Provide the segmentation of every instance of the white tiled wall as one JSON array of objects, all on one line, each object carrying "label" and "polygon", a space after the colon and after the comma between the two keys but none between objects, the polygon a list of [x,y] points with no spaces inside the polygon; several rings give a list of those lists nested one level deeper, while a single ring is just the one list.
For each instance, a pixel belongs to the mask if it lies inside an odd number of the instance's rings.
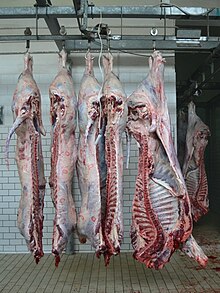
[{"label": "white tiled wall", "polygon": [[[23,55],[0,56],[0,106],[4,105],[4,125],[0,125],[0,226],[0,252],[27,252],[26,245],[16,226],[16,216],[20,194],[20,184],[14,157],[15,157],[15,134],[11,141],[9,154],[10,160],[10,167],[8,171],[4,161],[4,146],[6,137],[12,122],[12,116],[10,107],[13,93],[16,84],[17,78],[23,68]],[[48,54],[42,55],[33,55],[34,61],[34,76],[41,91],[42,97],[43,119],[47,134],[45,138],[43,136],[43,147],[45,167],[45,174],[48,180],[50,169],[50,144],[49,107],[48,88],[57,71],[57,56],[54,54]],[[114,70],[119,76],[125,88],[126,93],[129,94],[135,89],[138,84],[146,75],[148,71],[148,61],[146,58],[116,53],[113,53],[114,57]],[[137,162],[138,152],[136,144],[133,140],[132,143],[129,169],[124,171],[123,181],[124,217],[124,240],[122,246],[122,250],[131,250],[130,238],[129,234],[131,218],[131,208],[135,185],[135,178],[137,171]],[[174,58],[170,53],[166,58],[165,79],[165,86],[172,122],[172,129],[175,130],[176,122],[176,111],[175,77]],[[54,211],[50,196],[49,184],[46,188],[45,207],[44,212],[45,216],[44,225],[44,252],[51,252],[52,223],[53,224]],[[76,92],[78,93],[79,84],[84,70],[84,54],[75,53],[71,55],[73,66],[73,76]],[[74,176],[73,188],[73,192],[77,210],[80,208],[80,196],[76,176]],[[89,244],[81,245],[75,237],[74,242],[74,251],[88,251],[92,250]],[[98,79],[101,80],[101,75],[95,58],[95,72]]]}]

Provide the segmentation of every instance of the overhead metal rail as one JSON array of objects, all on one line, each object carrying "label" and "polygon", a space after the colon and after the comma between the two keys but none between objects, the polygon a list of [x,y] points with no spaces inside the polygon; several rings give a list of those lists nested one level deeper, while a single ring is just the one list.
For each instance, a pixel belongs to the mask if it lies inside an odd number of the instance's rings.
[{"label": "overhead metal rail", "polygon": [[[84,51],[88,49],[88,38],[91,42],[89,46],[96,51],[100,49],[100,41],[88,28],[88,19],[98,19],[97,24],[100,19],[113,18],[125,19],[126,18],[164,19],[164,36],[152,35],[135,36],[119,35],[107,36],[106,41],[104,34],[102,37],[103,47],[119,51],[127,51],[131,50],[138,51],[143,51],[155,49],[161,50],[186,51],[214,51],[207,60],[205,68],[200,68],[191,76],[197,83],[189,86],[185,92],[182,87],[183,96],[179,98],[182,104],[197,90],[204,88],[205,84],[212,79],[215,74],[220,70],[220,63],[215,61],[219,59],[220,38],[216,35],[216,37],[210,36],[210,32],[209,28],[214,25],[217,27],[220,20],[220,8],[209,9],[198,7],[180,7],[170,4],[166,4],[162,3],[157,6],[96,6],[88,4],[88,0],[73,0],[73,6],[67,7],[63,7],[52,6],[50,0],[36,0],[36,5],[33,7],[4,7],[0,8],[0,19],[36,19],[36,35],[15,35],[0,35],[0,42],[39,41],[55,41],[59,50],[61,49],[64,44],[67,51]],[[183,38],[176,36],[166,36],[166,20],[171,19],[186,23],[201,22],[206,28],[207,32],[206,37],[193,37]],[[79,35],[61,35],[61,28],[58,21],[63,18],[77,19],[79,31]],[[44,19],[47,25],[51,35],[39,35],[37,22],[40,17]]]},{"label": "overhead metal rail", "polygon": [[[83,22],[86,14],[86,18],[100,18],[100,14],[105,18],[150,18],[183,19],[187,20],[192,19],[204,20],[206,19],[220,21],[220,8],[209,9],[196,7],[176,7],[171,5],[149,6],[104,6],[82,5],[81,1],[74,0],[75,6],[66,7],[48,6],[46,0],[37,0],[35,7],[6,7],[0,8],[0,19],[16,19],[35,18],[37,23],[38,18],[44,18],[51,33],[51,36],[38,35],[26,36],[19,35],[15,36],[9,35],[0,35],[0,41],[10,42],[14,41],[31,40],[44,41],[55,40],[60,51],[65,40],[65,46],[68,51],[79,50],[86,50],[88,46],[87,40],[89,35],[83,35],[80,31],[78,35],[70,36],[60,36],[60,26],[58,20],[61,18],[81,18]],[[110,36],[110,45],[111,49],[120,50],[145,50],[155,48],[161,50],[189,50],[193,51],[198,50],[211,50],[218,46],[220,39],[217,37],[201,37],[197,39],[189,39],[182,40],[173,36],[152,36],[144,35],[139,38],[125,35]],[[91,48],[100,49],[97,36],[92,39]],[[86,28],[85,32],[88,32],[88,28]],[[44,7],[41,5],[47,5]]]},{"label": "overhead metal rail", "polygon": [[[103,39],[103,45],[104,49],[110,47],[111,50],[124,51],[122,50],[129,51],[131,50],[136,51],[143,51],[155,49],[162,50],[169,50],[182,51],[183,49],[186,51],[197,51],[195,50],[204,51],[210,51],[219,45],[220,41],[220,37],[210,37],[208,42],[206,38],[202,37],[197,40],[192,39],[187,42],[179,43],[180,40],[173,36],[167,36],[165,40],[164,40],[163,36],[133,36],[124,36],[120,40],[120,36],[112,36],[109,41]],[[86,51],[88,48],[88,41],[85,36],[77,35],[68,35],[64,36],[58,35],[33,35],[29,36],[21,35],[0,35],[0,42],[21,42],[29,40],[30,41],[54,41],[62,43],[65,42],[65,49],[70,52],[79,50]],[[100,43],[98,39],[94,39],[89,45],[91,49],[98,50],[100,49]]]},{"label": "overhead metal rail", "polygon": [[[175,51],[187,50],[191,51],[192,50],[204,50],[209,51],[216,47],[219,43],[219,40],[212,41],[206,42],[208,41],[200,41],[195,47],[192,43],[184,44],[179,46],[175,37],[167,37],[165,41],[163,37],[157,38],[147,37],[138,38],[136,35],[134,39],[124,36],[122,40],[112,40],[105,44],[104,42],[104,48],[108,48],[109,45],[111,50],[123,51],[143,51],[155,49],[160,50],[175,50]],[[67,51],[82,50],[86,50],[88,47],[88,42],[85,40],[78,41],[76,40],[66,40],[65,45]],[[96,40],[91,43],[90,47],[93,49],[100,49],[100,43]]]},{"label": "overhead metal rail", "polygon": [[[210,20],[215,19],[220,20],[220,8],[209,9],[197,7],[174,7],[166,5],[167,6],[150,7],[152,6],[88,6],[88,10],[87,15],[88,18],[99,18],[101,12],[102,18],[163,18],[165,17],[169,19],[206,19],[208,15]],[[68,7],[48,6],[46,7],[38,7],[37,16],[40,18],[44,18],[47,16],[52,16],[56,18],[76,18],[75,7]],[[0,18],[10,19],[27,18],[36,18],[36,7],[0,7]],[[78,11],[78,16],[83,16],[79,13]]]}]

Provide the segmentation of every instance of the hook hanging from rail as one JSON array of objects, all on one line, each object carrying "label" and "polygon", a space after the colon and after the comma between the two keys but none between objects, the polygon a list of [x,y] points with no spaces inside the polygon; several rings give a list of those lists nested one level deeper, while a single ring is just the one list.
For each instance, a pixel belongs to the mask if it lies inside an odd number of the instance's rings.
[{"label": "hook hanging from rail", "polygon": [[[27,36],[31,36],[32,35],[32,31],[31,31],[30,27],[26,27],[25,32],[24,30],[24,35]],[[27,50],[26,51],[28,52],[30,48],[30,40],[26,40],[26,48]]]},{"label": "hook hanging from rail", "polygon": [[110,52],[110,40],[108,36],[107,37],[107,47],[109,54]]},{"label": "hook hanging from rail", "polygon": [[[158,35],[158,31],[156,27],[152,27],[151,31],[150,32],[151,36],[153,36],[154,37]],[[156,49],[156,40],[154,39],[151,41],[153,42],[152,47],[153,45],[153,51],[157,50]]]},{"label": "hook hanging from rail", "polygon": [[[67,34],[66,27],[63,25],[61,25],[60,30],[59,32],[61,36],[66,36]],[[62,42],[62,46],[64,50],[65,48],[65,41],[63,38]]]},{"label": "hook hanging from rail", "polygon": [[107,46],[108,54],[111,55],[112,55],[111,50],[110,44],[111,32],[110,28],[107,26],[106,32]]},{"label": "hook hanging from rail", "polygon": [[90,52],[91,48],[91,41],[92,40],[88,39],[88,45],[87,52]]},{"label": "hook hanging from rail", "polygon": [[[88,39],[88,46],[87,51],[85,55],[85,59],[87,60],[88,58],[89,53],[90,55],[91,47],[91,41],[92,40]],[[94,57],[91,58],[94,59]]]},{"label": "hook hanging from rail", "polygon": [[156,42],[157,41],[153,40],[153,51],[157,50],[156,49]]}]

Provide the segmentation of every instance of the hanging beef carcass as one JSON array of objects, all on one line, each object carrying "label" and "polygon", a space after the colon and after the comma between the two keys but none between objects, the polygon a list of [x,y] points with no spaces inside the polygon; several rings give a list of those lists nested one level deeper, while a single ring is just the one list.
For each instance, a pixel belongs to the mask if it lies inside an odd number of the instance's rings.
[{"label": "hanging beef carcass", "polygon": [[33,254],[37,263],[43,255],[42,237],[43,235],[43,215],[45,188],[44,166],[43,161],[41,141],[41,134],[45,135],[45,131],[42,124],[41,109],[41,99],[40,92],[33,77],[32,70],[33,61],[29,53],[27,52],[24,57],[24,69],[19,78],[13,98],[12,108],[14,120],[14,123],[8,135],[6,143],[6,155],[8,159],[8,151],[10,140],[15,131],[17,135],[16,152],[16,161],[22,190],[18,212],[17,224],[21,234],[22,234],[26,241],[28,248]]},{"label": "hanging beef carcass", "polygon": [[85,243],[87,238],[89,240],[96,251],[99,251],[104,244],[103,244],[101,224],[101,176],[100,172],[104,171],[102,166],[100,164],[103,160],[99,158],[99,152],[101,155],[105,151],[98,148],[101,142],[97,142],[100,126],[100,103],[101,87],[94,76],[93,63],[93,56],[89,51],[86,55],[86,68],[80,86],[78,101],[79,136],[78,154],[77,161],[77,169],[78,179],[82,200],[81,209],[78,216],[77,227],[80,242]]},{"label": "hanging beef carcass", "polygon": [[208,126],[203,123],[200,118],[196,114],[195,109],[195,105],[192,101],[188,106],[188,125],[186,139],[186,151],[184,163],[183,168],[183,173],[188,191],[189,197],[190,197],[192,213],[194,221],[199,221],[200,217],[208,212],[209,201],[208,200],[208,186],[206,172],[205,173],[204,155],[205,149],[208,143],[208,137],[210,133]]},{"label": "hanging beef carcass", "polygon": [[139,156],[138,173],[136,181],[136,188],[133,203],[133,210],[131,232],[131,236],[135,259],[144,263],[148,267],[158,269],[162,268],[169,260],[173,252],[179,247],[190,256],[195,258],[202,265],[206,265],[207,258],[191,235],[192,231],[192,219],[189,199],[177,158],[172,139],[166,98],[164,91],[164,82],[163,78],[164,64],[164,60],[159,51],[154,51],[149,60],[150,71],[147,77],[128,98],[128,107],[129,111],[127,127],[129,131],[139,143],[140,147]]},{"label": "hanging beef carcass", "polygon": [[117,255],[120,251],[120,247],[123,236],[122,201],[122,186],[123,164],[122,139],[122,134],[125,130],[127,118],[127,112],[126,95],[119,79],[112,71],[113,61],[113,56],[109,53],[108,56],[103,56],[103,62],[105,77],[103,86],[102,109],[107,123],[105,127],[105,158],[107,166],[106,193],[106,199],[103,200],[103,204],[106,200],[105,214],[102,220],[102,227],[104,243],[105,247],[102,247],[102,251],[99,252],[104,254],[105,262],[106,266],[108,264],[112,255]]},{"label": "hanging beef carcass", "polygon": [[52,246],[52,252],[55,257],[55,263],[57,267],[60,260],[60,255],[66,246],[68,239],[75,228],[76,222],[76,216],[75,207],[72,195],[72,184],[73,174],[75,166],[77,153],[75,134],[77,110],[77,99],[74,90],[72,77],[66,65],[67,54],[63,48],[59,55],[61,68],[49,88],[50,102],[50,112],[52,128],[51,134],[52,138],[51,155],[51,172],[49,180],[51,190],[51,194],[55,210]]}]

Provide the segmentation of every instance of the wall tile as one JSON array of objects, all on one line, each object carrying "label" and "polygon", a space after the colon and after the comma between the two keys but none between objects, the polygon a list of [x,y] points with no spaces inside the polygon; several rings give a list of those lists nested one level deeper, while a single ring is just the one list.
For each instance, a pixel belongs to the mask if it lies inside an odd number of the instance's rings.
[{"label": "wall tile", "polygon": [[[20,54],[15,56],[6,56],[0,59],[1,72],[0,77],[0,94],[1,100],[0,105],[4,105],[4,125],[0,125],[0,146],[1,150],[0,157],[0,233],[0,252],[28,252],[25,241],[18,231],[16,220],[16,216],[21,192],[16,163],[15,158],[16,135],[13,135],[10,144],[9,163],[9,171],[4,163],[4,148],[5,140],[12,125],[13,120],[11,112],[11,103],[17,80],[17,79],[23,68],[23,58]],[[57,71],[57,55],[48,54],[46,55],[34,55],[34,76],[40,89],[42,97],[42,106],[43,120],[47,133],[46,137],[42,137],[45,167],[45,174],[47,178],[44,213],[45,214],[44,229],[44,251],[51,253],[51,239],[53,228],[54,208],[50,196],[50,191],[48,183],[48,179],[50,172],[50,146],[51,142],[50,135],[49,103],[48,88]],[[125,236],[121,249],[127,251],[132,249],[130,242],[130,230],[132,203],[135,186],[135,180],[137,172],[138,150],[136,142],[132,138],[131,147],[130,161],[128,170],[124,170],[123,185],[123,211]],[[132,93],[148,72],[148,63],[146,58],[129,56],[115,53],[116,56],[114,65],[115,71],[120,78],[128,95]],[[176,106],[174,58],[170,58],[165,71],[165,88],[173,127],[175,128],[176,124]],[[73,77],[76,93],[78,93],[80,81],[84,70],[84,54],[77,54],[77,57],[73,57]],[[81,198],[78,186],[76,175],[74,175],[73,184],[73,191],[76,208],[78,212],[81,204]],[[94,251],[89,244],[81,245],[74,234],[75,251]],[[98,78],[101,82],[101,75],[97,63],[97,54],[95,54],[95,72]],[[126,156],[126,140],[124,136],[124,153]]]}]

